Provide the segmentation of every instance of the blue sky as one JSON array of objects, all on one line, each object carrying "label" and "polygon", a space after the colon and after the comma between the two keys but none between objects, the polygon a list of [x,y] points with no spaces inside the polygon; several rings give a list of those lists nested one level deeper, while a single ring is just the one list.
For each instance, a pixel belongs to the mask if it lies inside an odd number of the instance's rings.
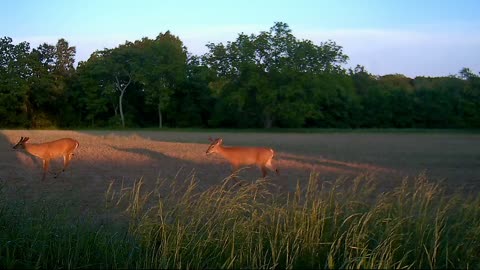
[{"label": "blue sky", "polygon": [[308,39],[317,44],[330,39],[343,47],[344,51],[350,58],[347,67],[353,67],[358,64],[365,66],[368,71],[377,75],[399,73],[410,77],[421,76],[445,76],[457,73],[463,67],[471,68],[475,72],[480,72],[480,1],[472,0],[445,1],[441,0],[369,0],[346,0],[342,1],[302,0],[291,1],[277,0],[238,1],[203,0],[199,1],[171,0],[131,0],[95,1],[87,0],[67,1],[16,0],[0,2],[0,35],[11,37],[15,42],[28,41],[33,48],[43,43],[55,44],[59,38],[64,38],[77,49],[77,61],[87,60],[92,52],[106,48],[113,48],[127,40],[132,41],[146,37],[153,38],[159,33],[169,30],[180,38],[191,53],[199,55],[207,51],[205,44],[234,41],[239,33],[254,34],[267,30],[277,21],[288,23],[297,39]]}]

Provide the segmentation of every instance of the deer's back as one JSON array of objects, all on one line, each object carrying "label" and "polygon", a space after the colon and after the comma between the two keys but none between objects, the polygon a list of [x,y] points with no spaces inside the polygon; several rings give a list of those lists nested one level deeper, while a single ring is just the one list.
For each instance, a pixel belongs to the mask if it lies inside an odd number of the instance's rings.
[{"label": "deer's back", "polygon": [[33,154],[40,157],[45,158],[53,158],[65,155],[65,154],[73,152],[77,148],[79,144],[76,140],[69,138],[63,138],[54,141],[42,143],[34,144],[33,143],[28,145],[28,150]]},{"label": "deer's back", "polygon": [[239,164],[246,164],[246,165],[258,163],[262,164],[266,162],[273,156],[273,150],[269,148],[257,147],[224,147],[225,157],[232,162]]}]

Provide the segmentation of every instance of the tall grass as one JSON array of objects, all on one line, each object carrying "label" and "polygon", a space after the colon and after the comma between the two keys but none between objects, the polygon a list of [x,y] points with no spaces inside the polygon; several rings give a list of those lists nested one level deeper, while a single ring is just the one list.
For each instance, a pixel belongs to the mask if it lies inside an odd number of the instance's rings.
[{"label": "tall grass", "polygon": [[106,191],[106,206],[124,209],[128,217],[128,226],[123,230],[91,225],[85,221],[72,222],[63,212],[33,214],[26,211],[20,212],[8,202],[1,201],[0,231],[0,267],[83,268],[315,268],[463,268],[480,268],[480,196],[467,196],[463,191],[446,194],[439,184],[429,182],[424,174],[412,179],[405,179],[401,185],[388,192],[379,192],[376,180],[368,176],[360,176],[353,180],[340,178],[333,182],[324,182],[316,174],[312,174],[306,186],[298,185],[294,193],[279,193],[270,180],[258,180],[254,183],[247,183],[229,177],[221,184],[202,191],[194,176],[186,182],[161,180],[154,190],[144,191],[142,178],[132,186],[115,190],[112,184]]},{"label": "tall grass", "polygon": [[26,269],[93,268],[126,268],[132,265],[137,247],[133,238],[128,235],[126,231],[117,230],[118,226],[100,224],[94,217],[78,216],[68,204],[56,201],[17,202],[5,201],[3,194],[0,200],[0,269]]},{"label": "tall grass", "polygon": [[[222,184],[201,192],[196,192],[196,183],[194,179],[183,188],[178,188],[164,197],[147,194],[157,204],[146,209],[138,209],[134,206],[145,206],[141,195],[129,196],[129,210],[132,215],[130,233],[136,236],[144,250],[141,267],[150,268],[427,268],[478,268],[480,264],[480,205],[478,196],[465,198],[463,192],[447,196],[438,184],[429,183],[423,174],[409,182],[406,178],[401,185],[390,192],[378,193],[375,180],[364,176],[357,178],[352,182],[342,178],[333,183],[322,183],[316,174],[312,174],[307,187],[298,186],[294,193],[281,195],[271,192],[272,186],[269,181],[259,180],[255,183],[241,186],[228,179]],[[139,193],[139,182],[132,193]]]}]

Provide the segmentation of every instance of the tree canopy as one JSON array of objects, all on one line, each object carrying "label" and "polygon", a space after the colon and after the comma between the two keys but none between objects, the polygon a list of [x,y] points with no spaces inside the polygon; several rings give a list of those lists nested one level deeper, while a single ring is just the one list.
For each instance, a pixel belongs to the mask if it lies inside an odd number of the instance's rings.
[{"label": "tree canopy", "polygon": [[32,49],[27,41],[14,44],[9,37],[0,38],[0,126],[5,127],[25,127],[29,128],[58,127],[72,128],[79,127],[229,127],[234,128],[311,127],[362,128],[480,128],[480,76],[465,66],[457,75],[442,77],[423,77],[409,78],[401,74],[392,74],[381,76],[370,74],[361,64],[353,69],[343,68],[349,59],[340,45],[331,40],[316,44],[309,40],[296,39],[287,23],[277,22],[269,30],[254,34],[240,33],[234,41],[206,44],[208,51],[203,55],[191,55],[179,37],[170,32],[160,33],[154,39],[144,38],[94,52],[88,59],[74,66],[76,49],[63,38],[53,45],[44,43]]}]

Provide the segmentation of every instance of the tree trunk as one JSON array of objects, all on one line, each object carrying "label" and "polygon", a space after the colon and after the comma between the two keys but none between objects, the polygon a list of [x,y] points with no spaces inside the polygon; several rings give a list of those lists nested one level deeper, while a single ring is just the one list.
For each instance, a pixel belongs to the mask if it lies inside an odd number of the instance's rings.
[{"label": "tree trunk", "polygon": [[159,124],[159,128],[162,128],[162,119],[161,106],[159,102],[158,104],[158,110]]},{"label": "tree trunk", "polygon": [[124,129],[125,127],[125,123],[124,119],[123,108],[122,103],[124,94],[128,86],[131,82],[131,77],[132,76],[128,75],[128,82],[125,84],[120,83],[120,81],[118,78],[118,76],[115,76],[116,82],[116,86],[119,91],[120,91],[119,102],[119,109],[121,118],[122,126]]},{"label": "tree trunk", "polygon": [[271,128],[273,123],[273,118],[272,118],[270,113],[265,113],[264,118],[264,128]]},{"label": "tree trunk", "polygon": [[120,115],[121,119],[122,127],[125,128],[125,123],[124,119],[123,108],[122,103],[123,97],[125,90],[121,90],[121,93],[119,99],[119,107]]},{"label": "tree trunk", "polygon": [[114,110],[114,117],[117,118],[118,114],[118,106],[117,106],[115,101],[112,101]]}]

